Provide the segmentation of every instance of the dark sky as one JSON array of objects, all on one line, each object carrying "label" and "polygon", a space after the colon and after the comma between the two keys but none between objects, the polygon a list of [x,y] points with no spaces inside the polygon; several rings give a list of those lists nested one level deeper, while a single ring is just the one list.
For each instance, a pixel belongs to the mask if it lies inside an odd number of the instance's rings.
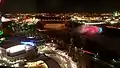
[{"label": "dark sky", "polygon": [[1,6],[1,11],[8,12],[14,12],[12,13],[17,12],[35,12],[36,10],[36,1],[34,0],[4,0],[4,2]]},{"label": "dark sky", "polygon": [[[43,6],[45,10],[46,9],[48,9],[50,12],[50,10],[53,11],[57,10],[56,11],[58,10],[59,12],[59,10],[68,11],[112,11],[118,6],[114,5],[118,3],[115,3],[118,1],[112,0],[43,0],[42,2],[42,0],[38,0],[37,5],[40,4],[38,8],[40,8],[40,6]],[[43,8],[40,9],[42,10]],[[39,2],[41,1],[41,3]]]},{"label": "dark sky", "polygon": [[119,9],[120,7],[120,5],[117,4],[120,3],[116,0],[4,0],[4,2],[1,6],[0,11],[11,12],[45,12],[54,11],[52,12],[57,11],[61,12],[64,11],[86,11],[91,12],[89,11],[94,12],[96,11],[99,12],[104,11],[102,12],[107,11],[114,11],[115,9]]}]

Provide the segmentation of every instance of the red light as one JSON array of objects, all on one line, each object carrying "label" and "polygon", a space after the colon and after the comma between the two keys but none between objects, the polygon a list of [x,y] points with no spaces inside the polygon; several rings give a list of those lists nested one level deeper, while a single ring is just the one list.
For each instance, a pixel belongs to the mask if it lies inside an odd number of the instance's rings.
[{"label": "red light", "polygon": [[3,5],[4,1],[5,0],[0,0],[0,5]]},{"label": "red light", "polygon": [[100,28],[96,26],[85,26],[85,25],[80,28],[80,33],[87,34],[94,34],[99,33]]}]

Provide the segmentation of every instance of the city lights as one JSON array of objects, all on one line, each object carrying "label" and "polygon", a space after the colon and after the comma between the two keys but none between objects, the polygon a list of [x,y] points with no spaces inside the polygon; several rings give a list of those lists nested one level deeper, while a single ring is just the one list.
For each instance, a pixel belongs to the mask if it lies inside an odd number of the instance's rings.
[{"label": "city lights", "polygon": [[[111,28],[120,29],[120,27],[113,27],[115,24],[119,25],[120,17],[115,15],[115,16],[111,13],[103,13],[99,14],[95,13],[65,13],[67,14],[62,13],[58,13],[54,14],[50,13],[45,13],[25,14],[19,13],[14,15],[10,14],[6,14],[6,16],[1,18],[2,22],[5,24],[7,23],[6,27],[1,27],[0,35],[1,35],[0,41],[3,41],[3,43],[1,43],[0,54],[0,60],[5,62],[1,63],[0,62],[0,66],[7,66],[7,64],[12,67],[18,67],[22,66],[21,64],[26,67],[31,67],[42,66],[42,64],[46,64],[46,68],[47,67],[50,68],[52,67],[48,67],[47,64],[50,64],[48,65],[53,64],[52,62],[54,62],[60,67],[63,68],[81,68],[78,66],[87,66],[87,64],[90,64],[88,59],[88,55],[90,59],[90,61],[96,59],[97,61],[100,57],[101,60],[101,52],[100,54],[97,50],[97,43],[95,43],[95,46],[91,46],[94,45],[94,42],[92,41],[89,42],[89,40],[94,40],[94,38],[100,35],[101,36],[103,37],[105,33],[103,33],[107,30],[104,28]],[[98,43],[101,43],[101,37],[100,40],[95,39]],[[7,33],[13,33],[13,35],[9,34]],[[90,58],[93,57],[94,55],[94,59]],[[51,61],[53,61],[49,63],[50,59]],[[92,49],[95,48],[96,46],[96,49]],[[11,31],[8,30],[11,29]],[[98,49],[98,50],[102,50],[100,49]],[[5,28],[6,30],[3,29]],[[106,41],[106,43],[105,46],[107,43]],[[45,38],[44,36],[45,34]],[[86,57],[87,55],[87,59]]]}]

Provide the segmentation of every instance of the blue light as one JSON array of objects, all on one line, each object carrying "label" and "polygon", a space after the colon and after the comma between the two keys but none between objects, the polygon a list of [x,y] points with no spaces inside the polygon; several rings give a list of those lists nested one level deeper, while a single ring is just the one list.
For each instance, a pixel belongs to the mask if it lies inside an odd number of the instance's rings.
[{"label": "blue light", "polygon": [[23,44],[28,45],[34,46],[36,45],[32,42],[20,42]]},{"label": "blue light", "polygon": [[99,29],[100,34],[102,31],[103,33],[103,30],[101,26]]}]

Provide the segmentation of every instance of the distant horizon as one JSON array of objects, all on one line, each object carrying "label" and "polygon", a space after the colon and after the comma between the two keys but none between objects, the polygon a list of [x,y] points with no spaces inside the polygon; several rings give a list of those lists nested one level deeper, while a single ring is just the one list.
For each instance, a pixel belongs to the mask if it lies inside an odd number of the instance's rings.
[{"label": "distant horizon", "polygon": [[[19,13],[23,14],[27,14],[38,13],[114,13],[112,12],[77,12],[79,11],[73,12],[68,11],[70,12],[51,12],[47,11],[49,12],[2,12],[0,13],[7,14],[21,14]],[[120,13],[119,11],[118,13]]]}]

